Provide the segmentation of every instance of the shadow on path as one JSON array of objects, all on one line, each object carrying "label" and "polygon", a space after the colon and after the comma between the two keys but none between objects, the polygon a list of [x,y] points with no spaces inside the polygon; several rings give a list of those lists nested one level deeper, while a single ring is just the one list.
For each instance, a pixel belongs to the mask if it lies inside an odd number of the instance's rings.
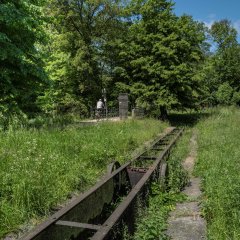
[{"label": "shadow on path", "polygon": [[212,115],[210,114],[212,113],[200,112],[195,112],[193,113],[175,113],[169,114],[169,119],[168,119],[172,127],[173,126],[177,126],[181,127],[185,126],[192,127],[196,125],[199,121]]}]

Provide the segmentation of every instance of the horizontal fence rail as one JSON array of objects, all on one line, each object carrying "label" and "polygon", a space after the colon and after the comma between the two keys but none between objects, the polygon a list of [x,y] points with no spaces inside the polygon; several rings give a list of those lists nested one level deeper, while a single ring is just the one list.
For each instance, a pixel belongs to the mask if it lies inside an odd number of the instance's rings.
[{"label": "horizontal fence rail", "polygon": [[91,112],[91,118],[94,119],[101,119],[108,118],[119,117],[119,109],[117,108],[111,108],[105,109],[107,108],[103,108],[101,109],[92,109]]},{"label": "horizontal fence rail", "polygon": [[109,165],[107,175],[93,187],[88,191],[78,197],[53,215],[43,223],[36,227],[34,230],[20,239],[25,240],[84,240],[88,239],[97,240],[107,239],[115,240],[122,239],[127,227],[128,233],[133,234],[135,229],[135,223],[138,213],[138,209],[147,205],[147,201],[150,190],[150,185],[152,181],[157,181],[163,185],[167,169],[167,159],[171,149],[183,131],[183,129],[172,128],[170,132],[156,139],[149,148],[145,150],[130,161],[121,166],[117,161]]},{"label": "horizontal fence rail", "polygon": [[[99,119],[110,118],[119,117],[119,108],[104,108],[100,109],[94,108],[96,109],[91,109],[90,114],[91,119]],[[143,108],[137,107],[131,109],[131,114],[133,118],[144,118],[145,114],[145,112]]]}]

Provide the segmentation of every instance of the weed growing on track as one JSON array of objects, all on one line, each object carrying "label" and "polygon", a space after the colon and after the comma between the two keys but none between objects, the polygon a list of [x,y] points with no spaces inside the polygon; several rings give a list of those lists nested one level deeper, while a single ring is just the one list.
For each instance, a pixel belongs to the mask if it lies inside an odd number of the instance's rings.
[{"label": "weed growing on track", "polygon": [[236,108],[222,108],[215,110],[215,113],[209,118],[201,122],[197,126],[198,132],[198,160],[196,169],[196,173],[200,175],[203,180],[202,184],[205,195],[203,200],[204,214],[208,223],[208,239],[211,240],[240,240],[240,174],[239,176],[240,169],[240,130],[239,126],[240,118],[240,110]]},{"label": "weed growing on track", "polygon": [[14,130],[10,127],[8,131],[0,131],[0,233],[0,237],[11,231],[16,230],[20,224],[25,223],[31,219],[37,219],[50,213],[53,207],[67,199],[75,191],[82,191],[94,183],[99,176],[105,171],[106,167],[113,159],[117,159],[121,162],[126,161],[131,151],[148,140],[152,138],[162,131],[168,125],[157,120],[148,120],[120,122],[116,123],[102,123],[95,126],[83,127],[69,127],[62,130],[52,129],[51,131],[42,129],[38,130],[34,129],[29,130],[23,129]]},{"label": "weed growing on track", "polygon": [[139,220],[137,224],[137,230],[133,238],[135,240],[147,240],[168,239],[164,232],[167,226],[167,220],[169,212],[175,208],[175,203],[185,200],[185,196],[180,193],[181,190],[188,181],[188,177],[187,172],[183,169],[182,164],[182,160],[184,160],[188,153],[188,148],[190,136],[190,130],[186,130],[184,135],[182,136],[177,145],[172,152],[168,161],[169,171],[169,175],[167,181],[167,191],[163,192],[158,183],[152,183],[152,193],[149,199],[149,207],[144,211],[140,214]]}]

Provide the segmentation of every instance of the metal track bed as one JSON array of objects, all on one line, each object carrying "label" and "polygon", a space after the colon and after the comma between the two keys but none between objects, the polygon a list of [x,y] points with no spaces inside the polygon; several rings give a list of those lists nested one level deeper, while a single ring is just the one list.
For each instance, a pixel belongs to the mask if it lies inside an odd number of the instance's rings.
[{"label": "metal track bed", "polygon": [[133,235],[135,228],[135,223],[138,213],[138,209],[147,205],[147,201],[150,189],[150,182],[157,181],[163,185],[165,180],[165,176],[167,171],[167,159],[171,149],[183,131],[183,129],[172,128],[169,132],[155,140],[150,147],[141,153],[133,159],[122,166],[117,162],[112,163],[108,168],[108,172],[106,176],[88,191],[80,195],[74,200],[50,217],[44,222],[38,226],[32,231],[20,239],[25,240],[83,240],[92,239],[90,240],[122,239],[126,230]]}]

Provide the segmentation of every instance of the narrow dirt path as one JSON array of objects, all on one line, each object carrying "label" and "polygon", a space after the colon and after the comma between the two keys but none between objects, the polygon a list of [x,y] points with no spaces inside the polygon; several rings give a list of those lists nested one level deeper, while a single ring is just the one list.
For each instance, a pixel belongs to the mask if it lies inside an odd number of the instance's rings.
[{"label": "narrow dirt path", "polygon": [[168,220],[168,224],[167,235],[173,240],[199,240],[206,239],[206,224],[205,220],[201,217],[200,200],[201,195],[200,184],[200,179],[193,176],[193,171],[197,153],[197,136],[196,131],[194,131],[190,140],[190,152],[188,156],[183,163],[183,167],[189,172],[190,180],[188,186],[184,189],[183,193],[187,195],[188,199],[185,202],[177,204],[176,209],[170,213],[170,216]]}]

